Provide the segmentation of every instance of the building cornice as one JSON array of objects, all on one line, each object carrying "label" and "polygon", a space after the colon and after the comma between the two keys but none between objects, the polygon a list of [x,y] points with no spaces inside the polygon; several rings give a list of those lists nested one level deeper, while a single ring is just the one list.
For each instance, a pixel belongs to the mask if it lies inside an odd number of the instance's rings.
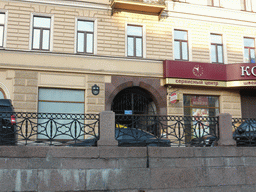
[{"label": "building cornice", "polygon": [[220,7],[216,7],[201,5],[185,3],[180,3],[169,1],[168,0],[167,5],[166,12],[168,16],[169,17],[176,18],[180,18],[194,20],[198,20],[208,22],[220,23],[224,24],[237,25],[251,27],[255,27],[256,25],[256,13],[224,8]]},{"label": "building cornice", "polygon": [[50,72],[72,73],[79,74],[87,74],[110,75],[137,76],[138,77],[163,78],[163,61],[157,60],[147,60],[129,59],[113,57],[95,56],[91,56],[75,54],[54,53],[48,52],[22,51],[11,50],[1,50],[0,53],[1,60],[0,64],[0,68],[7,70],[28,70]]}]

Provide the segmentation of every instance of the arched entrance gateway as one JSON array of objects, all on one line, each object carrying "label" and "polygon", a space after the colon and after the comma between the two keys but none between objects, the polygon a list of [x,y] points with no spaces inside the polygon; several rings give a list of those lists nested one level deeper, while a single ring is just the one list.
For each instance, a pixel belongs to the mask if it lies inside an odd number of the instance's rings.
[{"label": "arched entrance gateway", "polygon": [[116,113],[116,128],[134,128],[144,130],[153,134],[156,135],[158,134],[157,125],[158,123],[154,117],[157,113],[157,107],[153,99],[151,94],[147,91],[139,87],[131,87],[123,90],[118,93],[115,97],[113,101],[111,106],[111,110]]},{"label": "arched entrance gateway", "polygon": [[151,94],[147,91],[139,87],[131,87],[123,90],[118,93],[115,97],[113,101],[111,106],[111,110],[117,114],[142,115],[142,114],[147,115],[153,115],[157,114],[156,110],[156,106],[152,98]]}]

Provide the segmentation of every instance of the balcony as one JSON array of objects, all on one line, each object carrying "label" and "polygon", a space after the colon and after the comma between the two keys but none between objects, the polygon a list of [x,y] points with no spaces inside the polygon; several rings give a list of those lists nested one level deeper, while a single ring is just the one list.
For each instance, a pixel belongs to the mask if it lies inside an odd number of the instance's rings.
[{"label": "balcony", "polygon": [[125,11],[128,12],[139,13],[143,14],[154,15],[159,16],[165,8],[165,0],[111,0],[112,15],[115,12]]}]

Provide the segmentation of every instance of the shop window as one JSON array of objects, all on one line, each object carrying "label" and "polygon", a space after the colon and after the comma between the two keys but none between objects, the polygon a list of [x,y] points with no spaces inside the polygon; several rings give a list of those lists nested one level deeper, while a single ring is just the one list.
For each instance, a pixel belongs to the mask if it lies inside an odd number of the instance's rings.
[{"label": "shop window", "polygon": [[[84,90],[78,90],[62,89],[40,88],[39,91],[38,108],[38,112],[41,113],[53,113],[84,114]],[[38,135],[39,139],[44,139],[48,137],[44,136],[44,132],[46,133],[50,128],[48,124],[45,131],[45,128],[40,127],[38,131],[42,133]],[[69,123],[70,120],[55,120],[60,124],[65,124]],[[70,137],[66,135],[61,135],[56,138],[57,139],[70,139]],[[38,123],[41,123],[45,121],[40,119]],[[64,133],[65,132],[64,127],[63,129],[62,127]]]},{"label": "shop window", "polygon": [[252,38],[244,38],[244,59],[246,63],[255,63],[255,40]]},{"label": "shop window", "polygon": [[142,26],[130,25],[128,25],[127,28],[127,56],[130,57],[143,57],[143,30]]},{"label": "shop window", "polygon": [[188,54],[188,35],[187,31],[178,30],[174,30],[174,56],[175,60],[187,60],[189,59]]},{"label": "shop window", "polygon": [[202,96],[188,95],[184,95],[184,115],[187,116],[217,116],[219,113],[219,97],[215,96]]},{"label": "shop window", "polygon": [[214,63],[224,63],[223,54],[223,48],[222,35],[216,34],[211,34],[211,62]]},{"label": "shop window", "polygon": [[77,26],[77,53],[84,53],[93,54],[94,52],[94,23],[93,21],[79,20],[78,19]]},{"label": "shop window", "polygon": [[32,44],[32,49],[35,50],[42,50],[49,51],[50,49],[50,35],[51,19],[50,17],[34,16],[33,19],[33,25]]},{"label": "shop window", "polygon": [[0,88],[0,99],[5,99],[5,95],[3,90]]},{"label": "shop window", "polygon": [[[196,116],[209,117],[215,117],[219,115],[219,97],[215,96],[204,96],[188,95],[184,95],[183,97],[184,111],[184,116],[191,116],[198,117]],[[184,122],[187,129],[191,128],[191,134],[188,133],[187,137],[186,135],[186,140],[189,141],[196,135],[198,137],[202,136],[205,134],[211,134],[211,131],[216,125],[211,122],[208,122],[206,118],[202,123],[206,126],[204,127],[196,127],[192,126],[197,123],[195,122],[188,121]]]},{"label": "shop window", "polygon": [[3,47],[4,45],[4,37],[5,23],[5,13],[0,13],[0,47]]}]

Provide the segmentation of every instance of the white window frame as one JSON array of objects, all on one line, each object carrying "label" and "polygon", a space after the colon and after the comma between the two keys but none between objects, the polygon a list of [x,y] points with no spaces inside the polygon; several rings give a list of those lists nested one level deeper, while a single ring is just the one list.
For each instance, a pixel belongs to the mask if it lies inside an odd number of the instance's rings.
[{"label": "white window frame", "polygon": [[[39,51],[52,52],[53,50],[53,35],[54,27],[53,29],[54,25],[54,15],[50,14],[33,13],[31,13],[30,26],[30,31],[29,46],[29,50],[35,51]],[[43,50],[37,49],[33,49],[32,42],[33,44],[33,27],[34,19],[35,15],[37,17],[47,17],[51,19],[50,34],[49,50]]]},{"label": "white window frame", "polygon": [[8,11],[6,10],[1,10],[0,8],[0,13],[4,13],[5,15],[4,26],[3,41],[3,46],[0,47],[0,49],[4,49],[6,46],[6,42],[7,38],[6,40],[7,34],[7,28],[8,24],[7,26],[8,16]]},{"label": "white window frame", "polygon": [[[93,51],[92,55],[96,55],[97,53],[97,19],[85,17],[77,17],[75,21],[75,28],[74,30],[75,34],[74,43],[75,41],[74,46],[74,53],[78,53],[80,52],[77,52],[77,38],[78,24],[78,20],[81,20],[94,22],[94,33],[93,42],[94,40],[93,45]],[[81,54],[87,54],[87,53],[80,53]],[[89,54],[90,54],[89,52],[88,55]]]},{"label": "white window frame", "polygon": [[223,63],[213,63],[216,64],[227,64],[228,60],[226,44],[226,39],[225,34],[221,33],[223,32],[215,31],[210,31],[209,34],[209,54],[210,52],[209,57],[209,63],[212,63],[211,58],[211,34],[215,34],[220,35],[222,36],[223,50]]},{"label": "white window frame", "polygon": [[252,1],[253,0],[242,0],[246,3],[245,4],[243,8],[241,4],[241,10],[244,11],[252,11],[252,6],[253,8]]},{"label": "white window frame", "polygon": [[177,30],[183,31],[187,31],[188,41],[187,39],[188,43],[188,58],[189,56],[188,60],[177,60],[180,61],[191,61],[193,60],[192,55],[192,41],[190,29],[186,28],[185,28],[176,27],[172,29],[172,44],[173,56],[173,60],[175,60],[174,45],[175,40],[174,35],[174,31]]},{"label": "white window frame", "polygon": [[245,59],[244,48],[245,47],[244,44],[244,38],[254,39],[255,56],[256,58],[256,37],[255,36],[247,35],[243,35],[242,38],[242,45],[243,59],[243,63],[246,63]]},{"label": "white window frame", "polygon": [[[67,101],[53,100],[41,100],[39,99],[40,93],[39,95],[40,89],[42,89],[60,90],[77,91],[83,91],[83,102],[79,101],[68,101],[68,103],[74,103],[79,104],[77,103],[83,104],[83,114],[85,110],[85,103],[86,98],[85,91],[87,90],[83,89],[70,88],[54,87],[47,87],[41,86],[39,87],[38,88],[37,105],[37,112],[41,113],[45,113],[46,112],[40,111],[39,110],[39,105],[40,101],[43,105],[44,102],[61,103],[63,104],[67,102]],[[69,137],[62,135],[61,138],[57,137],[57,139],[70,139]],[[41,134],[40,133],[40,138],[38,137],[39,139],[43,139],[46,137]],[[47,111],[46,113],[58,113],[60,112],[55,112]],[[83,134],[80,139],[84,139],[84,138]],[[65,111],[64,113],[66,113]],[[72,113],[71,111],[70,113]]]},{"label": "white window frame", "polygon": [[[131,22],[127,23],[126,21],[125,26],[125,57],[134,58],[146,58],[146,28],[145,24],[137,23],[129,23]],[[137,26],[143,27],[142,28],[142,57],[137,57],[133,56],[135,57],[128,56],[128,46],[127,35],[128,37],[127,31],[128,25]]]}]

